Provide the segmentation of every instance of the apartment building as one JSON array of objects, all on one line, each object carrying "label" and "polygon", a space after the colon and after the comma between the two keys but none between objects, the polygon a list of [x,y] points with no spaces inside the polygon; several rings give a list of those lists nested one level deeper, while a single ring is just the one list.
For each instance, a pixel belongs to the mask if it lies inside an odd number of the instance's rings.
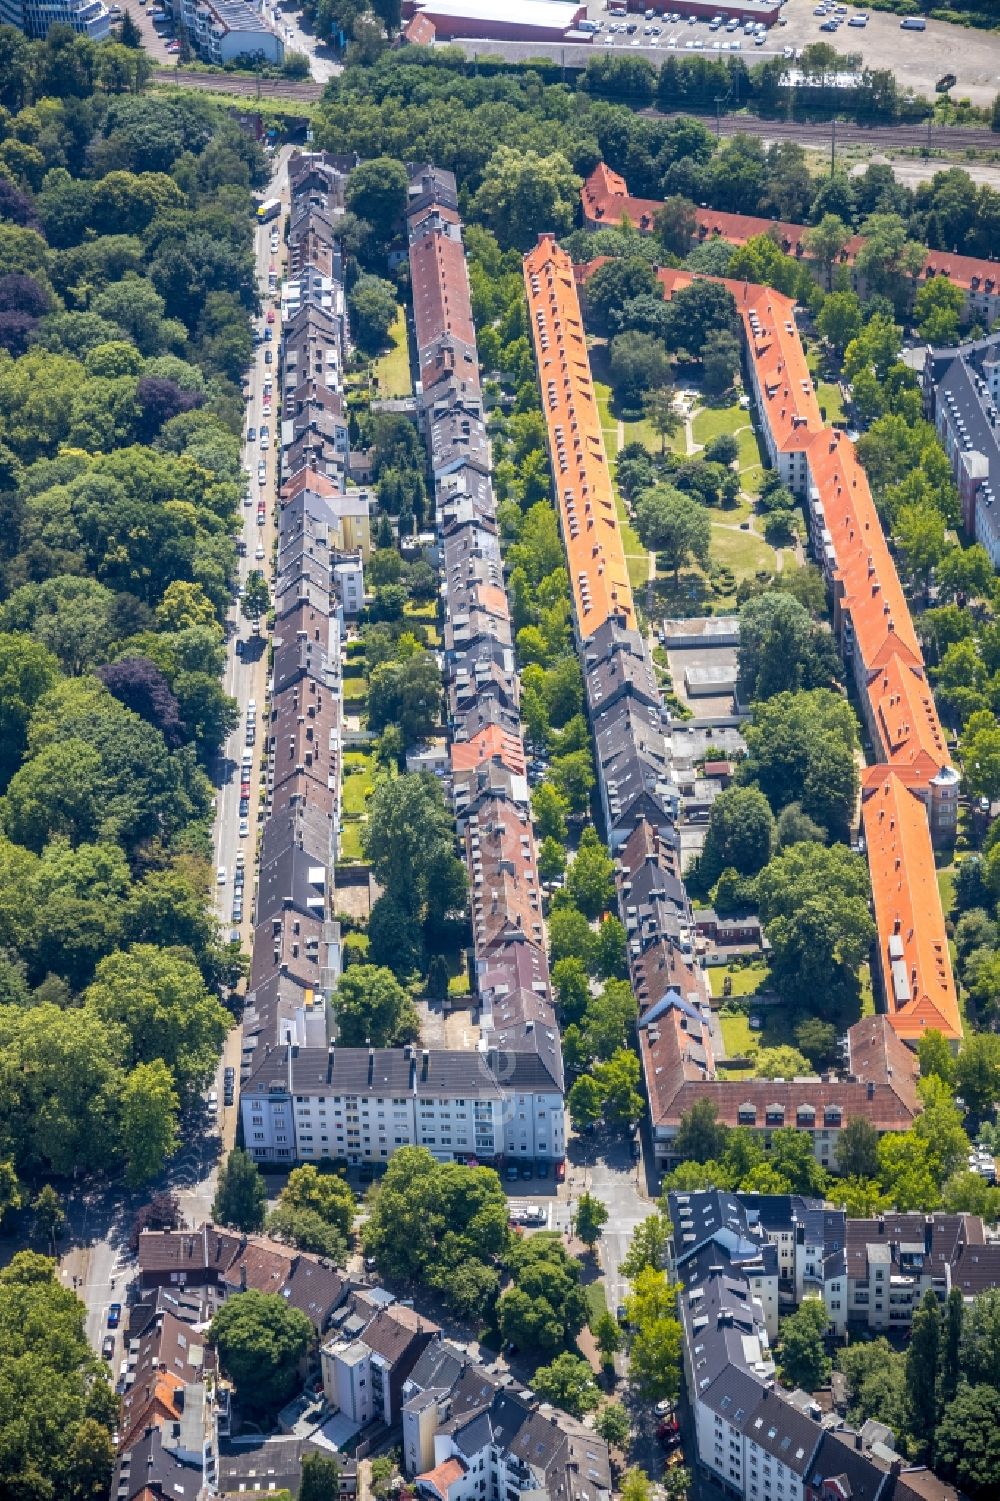
[{"label": "apartment building", "polygon": [[284,43],[278,32],[264,17],[262,7],[247,0],[173,0],[174,17],[184,29],[193,47],[206,62],[220,65],[249,57],[280,66],[284,59]]},{"label": "apartment building", "polygon": [[950,461],[960,497],[963,528],[986,549],[995,568],[1000,566],[1000,336],[995,335],[952,348],[927,350],[923,371],[924,403]]},{"label": "apartment building", "polygon": [[0,0],[0,24],[14,26],[33,39],[44,40],[53,25],[68,25],[76,32],[94,41],[105,41],[110,34],[111,17],[102,0]]},{"label": "apartment building", "polygon": [[374,1289],[353,1295],[334,1333],[320,1346],[320,1367],[324,1393],[330,1406],[358,1430],[376,1421],[392,1428],[399,1420],[402,1390],[407,1377],[425,1350],[440,1339],[440,1327],[400,1303],[381,1289]]},{"label": "apartment building", "polygon": [[707,1020],[676,992],[669,992],[639,1018],[639,1047],[650,1097],[649,1104],[657,1165],[669,1170],[679,1162],[673,1146],[682,1117],[699,1098],[710,1098],[722,1123],[751,1129],[767,1148],[772,1131],[790,1126],[809,1134],[817,1161],[829,1168],[836,1168],[836,1146],[842,1128],[858,1116],[870,1121],[881,1134],[910,1129],[920,1109],[914,1057],[886,1017],[866,1018],[847,1031],[847,1059],[843,1073],[824,1077],[808,1076],[792,1080],[720,1079],[715,1076]]},{"label": "apartment building", "polygon": [[[810,1295],[823,1298],[833,1328],[841,1334],[847,1326],[849,1291],[859,1258],[852,1247],[852,1225],[860,1226],[857,1241],[867,1249],[872,1238],[867,1226],[802,1196],[730,1194],[714,1191],[669,1195],[669,1213],[674,1232],[669,1253],[670,1272],[680,1283],[679,1307],[686,1384],[694,1417],[697,1466],[729,1495],[748,1501],[842,1501],[851,1496],[873,1501],[957,1501],[956,1493],[922,1466],[909,1467],[892,1448],[893,1434],[880,1423],[866,1424],[859,1434],[844,1426],[835,1413],[824,1414],[810,1393],[786,1390],[775,1380],[772,1350],[779,1300],[784,1313]],[[941,1240],[952,1246],[957,1238],[952,1227],[941,1225]],[[876,1252],[871,1262],[884,1265]],[[917,1249],[906,1242],[908,1256]],[[899,1233],[913,1234],[908,1224]]]},{"label": "apartment building", "polygon": [[[924,1028],[935,1025],[955,1044],[962,1031],[942,909],[934,875],[934,845],[952,845],[957,827],[959,777],[948,751],[907,602],[855,447],[843,433],[817,425],[818,409],[805,366],[790,301],[777,319],[775,295],[747,284],[727,283],[743,320],[748,376],[772,461],[785,457],[785,481],[806,498],[811,544],[830,591],[835,637],[853,682],[874,761],[864,776],[862,812],[878,923],[877,964],[886,1010],[899,1035],[915,1047]],[[659,272],[667,295],[690,281],[683,272]],[[906,918],[920,912],[919,934]],[[883,833],[892,832],[890,860]],[[907,862],[896,847],[905,838]],[[767,321],[755,309],[768,308]]]},{"label": "apartment building", "polygon": [[581,312],[570,259],[550,234],[540,235],[538,246],[525,257],[524,271],[562,535],[567,554],[577,636],[583,641],[612,616],[619,617],[626,626],[635,628],[635,613],[589,362]]},{"label": "apartment building", "polygon": [[[990,328],[1000,314],[1000,261],[959,255],[946,251],[928,250],[925,264],[915,280],[925,282],[936,276],[945,276],[964,292],[966,319]],[[784,253],[809,264],[816,274],[826,276],[826,268],[812,260],[807,240],[809,226],[747,215],[726,213],[703,206],[696,209],[693,246],[717,238],[737,247],[756,235],[770,234]],[[584,223],[588,228],[617,227],[624,220],[642,234],[653,234],[662,201],[631,197],[624,178],[600,162],[583,185],[581,196]],[[855,290],[864,291],[864,276],[855,269],[855,260],[865,241],[859,234],[846,239],[835,264],[847,268]]]},{"label": "apartment building", "polygon": [[[808,453],[813,439],[825,429],[794,317],[794,300],[770,288],[737,280],[714,278],[727,288],[733,296],[742,327],[746,355],[745,370],[771,466],[777,470],[783,483],[799,498],[805,499],[809,480]],[[656,273],[667,299],[699,278],[693,274],[664,267]]]},{"label": "apartment building", "polygon": [[509,1375],[472,1359],[464,1348],[442,1339],[429,1346],[413,1367],[402,1389],[403,1470],[421,1501],[514,1501],[521,1495],[547,1496],[552,1501],[609,1501],[612,1485],[608,1448],[589,1427],[547,1404],[542,1404]]},{"label": "apartment building", "polygon": [[[320,1428],[295,1436],[232,1436],[230,1384],[221,1377],[206,1330],[222,1301],[247,1289],[276,1293],[308,1316],[318,1336],[345,1313],[350,1282],[328,1262],[260,1236],[244,1236],[204,1224],[196,1230],[141,1233],[138,1254],[138,1285],[125,1310],[128,1322],[119,1388],[122,1392],[119,1449],[111,1490],[114,1501],[203,1501],[207,1496],[253,1493],[282,1486],[298,1491],[304,1456],[311,1452],[331,1452],[331,1444]],[[339,1453],[340,1491],[343,1501],[357,1493],[357,1464]]]}]

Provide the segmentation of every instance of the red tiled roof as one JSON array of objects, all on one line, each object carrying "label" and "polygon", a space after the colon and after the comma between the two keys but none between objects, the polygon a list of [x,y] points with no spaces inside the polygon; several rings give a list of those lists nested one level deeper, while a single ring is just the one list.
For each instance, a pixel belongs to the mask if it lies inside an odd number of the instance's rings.
[{"label": "red tiled roof", "polygon": [[[600,162],[580,190],[585,223],[591,227],[616,227],[623,218],[642,233],[651,233],[663,201],[631,197],[624,179]],[[729,213],[703,207],[696,209],[697,237],[702,241],[717,237],[737,246],[760,234],[771,234],[784,252],[795,257],[806,257],[804,237],[809,226],[755,216]],[[967,256],[938,250],[929,252],[921,276],[924,280],[942,274],[966,292],[1000,293],[1000,261]],[[840,259],[843,264],[852,264],[864,243],[863,236],[854,235],[847,240]]]},{"label": "red tiled roof", "polygon": [[524,259],[524,272],[543,404],[548,428],[553,474],[568,561],[578,631],[586,637],[612,616],[621,617],[628,626],[635,627],[635,612],[588,355],[572,262],[548,233]]},{"label": "red tiled roof", "polygon": [[472,875],[472,925],[477,956],[486,953],[512,931],[520,932],[533,944],[544,945],[540,892],[531,822],[524,810],[511,803],[493,799],[484,813],[470,815],[465,834],[467,865]]},{"label": "red tiled roof", "polygon": [[[764,1129],[766,1112],[773,1106],[780,1107],[785,1125],[805,1124],[805,1117],[799,1122],[799,1111],[814,1111],[816,1128],[822,1129],[825,1110],[839,1110],[841,1125],[860,1115],[882,1131],[909,1129],[919,1108],[915,1090],[916,1060],[905,1046],[885,1055],[893,1058],[891,1078],[874,1048],[867,1051],[868,1077],[855,1075],[850,1079],[830,1080],[817,1077],[791,1081],[750,1078],[742,1080],[691,1077],[691,1069],[685,1065],[676,1029],[659,1024],[656,1038],[651,1041],[649,1028],[639,1028],[640,1046],[653,1126],[675,1127],[697,1099],[709,1098],[716,1107],[719,1122],[731,1126],[741,1125],[740,1112],[745,1105],[754,1107],[756,1128]],[[888,1018],[874,1017],[856,1025],[889,1029]],[[847,1034],[852,1045],[854,1028]]]},{"label": "red tiled roof", "polygon": [[[952,971],[932,845],[924,805],[892,767],[871,767],[864,779],[862,812],[880,950],[890,1022],[900,1037],[915,1043],[929,1027],[953,1041],[962,1037],[962,1023]],[[894,984],[894,966],[900,989]]]},{"label": "red tiled roof", "polygon": [[418,11],[404,29],[402,35],[408,43],[415,45],[432,45],[436,38],[436,28],[431,18]]},{"label": "red tiled roof", "polygon": [[416,1477],[416,1484],[433,1489],[444,1501],[448,1501],[450,1488],[463,1479],[467,1470],[465,1463],[457,1456],[450,1456],[432,1469]]},{"label": "red tiled roof", "polygon": [[738,279],[701,277],[689,272],[662,267],[656,274],[667,299],[700,278],[719,282],[732,293],[742,322],[746,349],[754,364],[758,380],[762,413],[771,431],[779,452],[804,449],[813,435],[823,431],[823,422],[805,355],[793,316],[794,300],[770,288]]},{"label": "red tiled roof", "polygon": [[524,748],[520,736],[505,730],[499,725],[493,724],[485,727],[467,742],[453,742],[451,749],[451,763],[453,773],[473,770],[483,763],[496,757],[511,771],[518,775],[525,775],[525,761]]}]

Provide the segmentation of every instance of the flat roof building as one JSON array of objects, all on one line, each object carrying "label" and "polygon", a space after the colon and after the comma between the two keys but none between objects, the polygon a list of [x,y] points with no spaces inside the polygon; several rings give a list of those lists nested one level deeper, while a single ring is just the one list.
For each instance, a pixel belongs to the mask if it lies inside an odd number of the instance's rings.
[{"label": "flat roof building", "polygon": [[[513,0],[500,7],[491,0],[416,0],[416,4],[404,5],[404,15],[419,16],[432,23],[436,40],[487,38],[505,40],[539,40],[560,41],[572,32],[587,13],[585,4],[568,3],[564,0]],[[422,29],[415,40],[427,41],[426,29]]]}]

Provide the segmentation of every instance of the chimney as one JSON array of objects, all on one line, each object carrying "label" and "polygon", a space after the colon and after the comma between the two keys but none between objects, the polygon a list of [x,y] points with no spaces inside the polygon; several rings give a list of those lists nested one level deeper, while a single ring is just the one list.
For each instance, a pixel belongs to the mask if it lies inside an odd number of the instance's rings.
[{"label": "chimney", "polygon": [[240,1287],[243,1292],[247,1291],[248,1282],[247,1279],[247,1266],[245,1261],[240,1262]]}]

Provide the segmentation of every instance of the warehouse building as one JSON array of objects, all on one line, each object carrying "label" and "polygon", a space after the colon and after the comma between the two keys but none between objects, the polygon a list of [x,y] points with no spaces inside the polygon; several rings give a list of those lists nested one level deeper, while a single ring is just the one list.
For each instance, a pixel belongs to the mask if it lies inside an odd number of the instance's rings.
[{"label": "warehouse building", "polygon": [[[499,40],[544,41],[563,41],[572,35],[575,41],[591,40],[585,33],[574,34],[578,25],[587,15],[586,6],[561,0],[515,0],[499,8],[492,0],[415,0],[409,0],[403,7],[404,18],[421,18],[423,25],[408,39],[420,42],[483,38]],[[429,35],[427,22],[433,27],[434,35]]]}]

